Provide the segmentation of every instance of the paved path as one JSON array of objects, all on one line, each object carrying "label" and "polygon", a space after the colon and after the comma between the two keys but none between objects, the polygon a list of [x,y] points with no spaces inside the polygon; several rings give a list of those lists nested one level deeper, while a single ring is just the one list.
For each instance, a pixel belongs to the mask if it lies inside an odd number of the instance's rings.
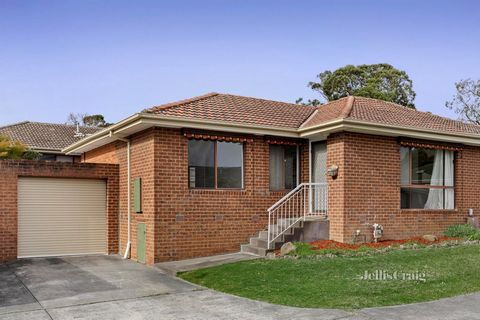
[{"label": "paved path", "polygon": [[175,319],[297,319],[391,320],[435,320],[480,319],[480,293],[425,303],[382,308],[363,309],[353,312],[340,310],[296,308],[274,305],[237,297],[202,288],[164,274],[154,268],[149,268],[130,261],[124,261],[115,256],[58,258],[24,260],[8,266],[0,266],[0,319],[36,319],[40,320],[59,319],[91,319],[95,320],[158,319],[164,320]]},{"label": "paved path", "polygon": [[260,257],[255,255],[244,253],[232,253],[230,254],[226,254],[213,256],[209,257],[205,257],[175,261],[158,263],[154,266],[166,273],[171,275],[175,275],[179,272],[191,271],[209,267],[242,261],[257,259]]}]

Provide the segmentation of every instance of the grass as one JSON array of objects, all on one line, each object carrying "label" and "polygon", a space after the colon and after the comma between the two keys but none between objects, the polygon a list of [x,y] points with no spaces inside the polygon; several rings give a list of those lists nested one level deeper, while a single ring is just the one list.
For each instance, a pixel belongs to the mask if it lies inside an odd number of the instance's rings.
[{"label": "grass", "polygon": [[[350,309],[411,303],[431,300],[480,291],[480,245],[463,245],[453,247],[425,248],[410,250],[396,250],[380,255],[315,259],[285,259],[265,260],[261,259],[230,264],[184,273],[179,276],[188,281],[220,291],[248,298],[278,304],[301,307],[318,307]],[[404,281],[396,280],[384,281],[360,280],[365,271],[374,272],[376,270],[384,270],[390,273],[396,272],[405,273],[426,272],[426,281]]]}]

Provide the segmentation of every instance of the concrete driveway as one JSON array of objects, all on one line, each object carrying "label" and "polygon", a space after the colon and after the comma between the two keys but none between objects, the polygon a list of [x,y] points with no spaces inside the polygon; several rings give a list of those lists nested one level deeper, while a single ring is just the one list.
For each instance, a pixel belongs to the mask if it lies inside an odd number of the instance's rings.
[{"label": "concrete driveway", "polygon": [[89,256],[22,260],[12,264],[0,266],[0,319],[99,319],[103,320],[142,319],[288,319],[296,318],[307,319],[340,319],[351,320],[380,319],[384,320],[435,319],[480,319],[480,294],[445,299],[435,302],[384,308],[365,309],[353,312],[324,309],[303,309],[273,305],[232,296],[201,288],[165,274],[154,268],[149,268],[131,261],[125,261],[115,256]]}]

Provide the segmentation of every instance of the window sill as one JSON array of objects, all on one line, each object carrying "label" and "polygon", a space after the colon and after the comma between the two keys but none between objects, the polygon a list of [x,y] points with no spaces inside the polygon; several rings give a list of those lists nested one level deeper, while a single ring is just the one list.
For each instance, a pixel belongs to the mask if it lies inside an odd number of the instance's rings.
[{"label": "window sill", "polygon": [[270,189],[268,190],[272,193],[287,193],[293,190],[294,189]]},{"label": "window sill", "polygon": [[422,212],[427,213],[431,212],[448,213],[454,213],[458,212],[458,209],[400,209],[400,212],[403,213],[415,212],[417,213]]},{"label": "window sill", "polygon": [[230,193],[228,192],[237,193],[241,193],[246,192],[246,189],[242,188],[235,188],[237,189],[231,188],[218,188],[214,189],[206,188],[190,188],[188,189],[190,193]]}]

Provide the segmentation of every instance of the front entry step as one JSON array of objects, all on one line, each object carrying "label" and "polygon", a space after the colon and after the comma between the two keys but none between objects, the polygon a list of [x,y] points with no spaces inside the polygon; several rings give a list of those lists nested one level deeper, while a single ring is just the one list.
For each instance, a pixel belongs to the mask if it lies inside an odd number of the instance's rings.
[{"label": "front entry step", "polygon": [[268,249],[268,230],[260,231],[257,236],[250,238],[249,244],[241,245],[241,252],[249,253],[260,256],[265,256],[269,252],[278,249],[286,242],[296,241],[305,242],[310,242],[316,240],[328,240],[329,236],[329,219],[311,219],[304,221],[300,221],[293,226],[275,240],[274,248]]}]

